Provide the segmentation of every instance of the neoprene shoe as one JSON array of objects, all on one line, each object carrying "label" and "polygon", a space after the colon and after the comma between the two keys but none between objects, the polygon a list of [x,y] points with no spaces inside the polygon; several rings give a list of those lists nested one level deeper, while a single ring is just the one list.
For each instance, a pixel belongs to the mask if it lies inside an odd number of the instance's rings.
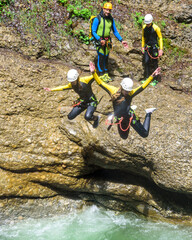
[{"label": "neoprene shoe", "polygon": [[155,80],[149,84],[152,86],[155,86],[159,83],[157,82],[159,81]]},{"label": "neoprene shoe", "polygon": [[108,75],[108,73],[105,74],[105,79],[109,81],[112,81],[111,77]]},{"label": "neoprene shoe", "polygon": [[99,124],[100,116],[97,116],[97,118],[94,122],[93,124],[93,128],[97,128]]},{"label": "neoprene shoe", "polygon": [[155,108],[147,108],[149,109],[145,109],[146,113],[151,113],[155,111],[157,109]]},{"label": "neoprene shoe", "polygon": [[131,108],[133,111],[137,109],[137,106],[136,105],[132,105]]},{"label": "neoprene shoe", "polygon": [[106,76],[106,74],[105,74],[101,76],[100,75],[100,79],[104,82],[108,83],[109,81]]}]

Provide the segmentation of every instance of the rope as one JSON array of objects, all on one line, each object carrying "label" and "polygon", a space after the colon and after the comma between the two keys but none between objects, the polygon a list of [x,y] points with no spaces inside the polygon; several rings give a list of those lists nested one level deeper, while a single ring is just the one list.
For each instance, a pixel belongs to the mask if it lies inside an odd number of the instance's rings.
[{"label": "rope", "polygon": [[111,126],[115,125],[119,125],[120,129],[125,132],[128,131],[129,127],[130,129],[131,122],[133,118],[133,117],[132,115],[129,119],[129,124],[127,128],[125,129],[122,128],[122,124],[123,118],[122,116],[121,119],[118,121],[120,122],[114,123],[109,122],[109,120],[107,118],[105,124]]},{"label": "rope", "polygon": [[72,107],[79,106],[82,102],[83,101],[79,101],[79,102],[74,104],[73,106],[72,104]]},{"label": "rope", "polygon": [[110,50],[110,48],[112,52],[113,48],[113,45],[111,39],[111,37],[105,37],[107,38],[102,38],[100,39],[105,40],[107,49]]},{"label": "rope", "polygon": [[148,51],[147,52],[150,57],[150,58],[154,59],[158,59],[159,57],[160,56],[155,57],[151,56],[148,50],[148,47],[147,47],[144,49]]}]

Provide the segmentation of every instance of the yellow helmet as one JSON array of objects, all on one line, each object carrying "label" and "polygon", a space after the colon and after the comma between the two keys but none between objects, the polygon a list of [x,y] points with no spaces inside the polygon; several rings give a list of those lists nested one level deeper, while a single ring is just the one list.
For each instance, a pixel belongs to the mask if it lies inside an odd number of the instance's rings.
[{"label": "yellow helmet", "polygon": [[105,3],[103,7],[104,9],[108,9],[112,10],[112,4],[110,2],[106,2],[108,3]]}]

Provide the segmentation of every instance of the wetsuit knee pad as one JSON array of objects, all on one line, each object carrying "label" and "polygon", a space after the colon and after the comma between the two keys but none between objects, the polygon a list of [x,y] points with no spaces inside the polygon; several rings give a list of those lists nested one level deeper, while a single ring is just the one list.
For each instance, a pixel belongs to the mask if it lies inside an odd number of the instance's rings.
[{"label": "wetsuit knee pad", "polygon": [[148,137],[149,133],[147,132],[143,132],[138,134],[140,135],[140,136],[144,138]]},{"label": "wetsuit knee pad", "polygon": [[92,120],[93,116],[92,113],[88,112],[90,113],[86,113],[85,116],[84,116],[87,121],[88,121]]},{"label": "wetsuit knee pad", "polygon": [[67,116],[69,120],[73,120],[75,117],[73,114],[69,113]]}]

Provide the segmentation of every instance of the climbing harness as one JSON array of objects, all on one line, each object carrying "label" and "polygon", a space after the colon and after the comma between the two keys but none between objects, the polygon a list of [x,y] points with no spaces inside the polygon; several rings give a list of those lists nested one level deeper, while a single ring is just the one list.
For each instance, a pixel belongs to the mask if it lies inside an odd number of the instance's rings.
[{"label": "climbing harness", "polygon": [[80,106],[78,105],[84,104],[85,106],[88,105],[95,107],[99,104],[99,102],[95,97],[91,96],[90,98],[90,102],[86,102],[82,99],[79,98],[75,101],[74,102],[73,107]]},{"label": "climbing harness", "polygon": [[99,102],[96,98],[95,99],[92,95],[91,98],[92,101],[87,104],[94,107],[98,107],[96,106],[100,103]]},{"label": "climbing harness", "polygon": [[78,98],[75,102],[74,100],[74,104],[71,106],[75,107],[78,106],[85,101],[83,100],[79,98],[79,100]]},{"label": "climbing harness", "polygon": [[146,46],[145,50],[146,50],[148,54],[151,59],[158,59],[159,57],[160,56],[154,57],[150,54],[148,48],[149,50],[150,46]]},{"label": "climbing harness", "polygon": [[125,129],[123,129],[122,124],[122,122],[124,118],[123,117],[116,119],[115,117],[112,119],[115,119],[115,121],[119,120],[117,121],[119,122],[115,122],[113,124],[113,121],[111,123],[107,118],[105,124],[109,126],[118,125],[119,125],[120,129],[125,132],[128,131],[128,130],[130,127],[133,117],[133,114],[129,119],[129,123],[127,128]]},{"label": "climbing harness", "polygon": [[113,50],[113,45],[111,39],[111,37],[104,37],[106,38],[101,38],[101,40],[105,40],[106,46],[108,49],[109,51],[110,49]]}]

